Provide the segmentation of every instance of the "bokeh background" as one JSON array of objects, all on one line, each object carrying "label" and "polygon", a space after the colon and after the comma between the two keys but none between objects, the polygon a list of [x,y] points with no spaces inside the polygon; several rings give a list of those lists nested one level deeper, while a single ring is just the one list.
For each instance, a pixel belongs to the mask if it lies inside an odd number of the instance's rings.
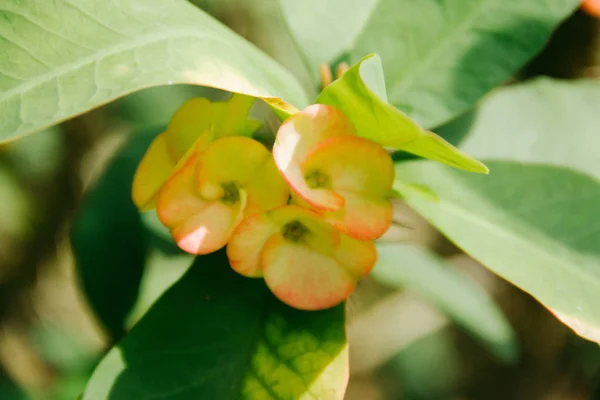
[{"label": "bokeh background", "polygon": [[[115,153],[134,132],[147,131],[150,136],[164,126],[178,106],[187,99],[198,95],[222,100],[223,92],[180,85],[142,91],[35,135],[0,147],[0,400],[44,399],[72,400],[81,393],[96,363],[113,341],[96,320],[82,292],[72,248],[71,227],[89,198],[85,195],[96,186]],[[469,333],[448,319],[442,312],[416,294],[383,285],[366,278],[350,300],[348,333],[351,345],[351,375],[347,400],[474,400],[478,399],[567,400],[600,399],[600,348],[572,333],[531,297],[497,277],[458,250],[400,201],[396,202],[395,225],[383,240],[404,241],[426,246],[447,260],[448,265],[473,280],[495,299],[516,332],[521,356],[511,361],[499,359]],[[600,78],[600,21],[578,11],[557,30],[543,52],[505,84],[509,85],[542,75],[565,79]],[[312,84],[281,16],[270,1],[205,0],[195,3],[267,52],[295,73],[307,86]],[[162,242],[159,230],[152,239],[155,244],[130,323],[134,323],[155,298],[182,274],[190,263],[190,256],[176,253]],[[470,114],[437,130],[456,144],[469,129]],[[268,141],[274,124],[265,107],[258,106],[252,113],[266,121],[262,134]],[[123,236],[115,248],[127,253],[128,236]],[[155,221],[147,220],[146,225],[156,230]]]}]

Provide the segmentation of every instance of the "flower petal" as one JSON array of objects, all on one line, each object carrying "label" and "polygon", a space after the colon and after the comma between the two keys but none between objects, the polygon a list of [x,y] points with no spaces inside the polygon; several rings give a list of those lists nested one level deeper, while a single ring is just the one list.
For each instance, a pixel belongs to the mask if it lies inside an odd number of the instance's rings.
[{"label": "flower petal", "polygon": [[387,198],[376,198],[368,197],[349,192],[339,192],[345,200],[345,205],[343,209],[333,212],[323,212],[323,218],[341,232],[353,238],[361,240],[374,240],[382,236],[389,228],[392,222],[392,217],[393,211],[391,203]]},{"label": "flower petal", "polygon": [[175,167],[175,163],[172,159],[167,149],[165,134],[164,132],[155,138],[146,152],[137,169],[134,178],[132,188],[132,198],[134,203],[139,209],[143,211],[155,208],[156,196],[160,188],[168,178]]},{"label": "flower petal", "polygon": [[260,121],[248,120],[248,115],[255,101],[254,97],[236,93],[233,93],[231,97],[228,101],[224,102],[213,103],[213,130],[215,134],[215,138],[230,136],[250,136],[262,125]]},{"label": "flower petal", "polygon": [[365,276],[372,270],[377,260],[377,251],[373,241],[363,241],[357,240],[345,235],[341,235],[340,245],[338,246],[334,255],[335,259],[351,273],[358,278]]},{"label": "flower petal", "polygon": [[174,161],[178,161],[192,146],[202,136],[204,136],[204,145],[207,145],[212,139],[211,129],[213,114],[213,106],[211,102],[204,98],[193,98],[184,103],[174,114],[165,132],[167,147],[171,156]]},{"label": "flower petal", "polygon": [[331,189],[344,200],[344,208],[331,212],[323,212],[324,218],[342,232],[354,238],[362,240],[373,240],[384,234],[391,224],[392,208],[388,197],[392,189],[395,173],[392,159],[388,153],[378,144],[363,138],[352,136],[332,137],[322,142],[306,157],[306,161],[302,164],[303,174],[308,175],[316,171],[331,180]]},{"label": "flower petal", "polygon": [[248,200],[245,212],[246,216],[264,212],[287,204],[290,196],[290,190],[288,185],[282,177],[274,162],[273,158],[270,155],[255,172],[254,176],[249,180],[245,187],[248,196]]},{"label": "flower petal", "polygon": [[316,207],[328,210],[337,210],[343,206],[343,201],[331,191],[322,189],[314,190],[307,185],[301,166],[306,156],[322,141],[329,138],[342,135],[355,135],[355,130],[349,119],[339,110],[333,107],[319,104],[315,104],[292,116],[283,123],[278,131],[273,150],[274,159],[279,169],[295,192]]},{"label": "flower petal", "polygon": [[261,264],[265,281],[275,296],[285,303],[293,307],[304,310],[316,310],[330,308],[344,301],[352,292],[356,284],[354,277],[333,258],[322,254],[302,245],[289,242],[279,233],[272,236],[265,245],[261,254]]},{"label": "flower petal", "polygon": [[340,235],[333,227],[322,220],[320,216],[306,209],[296,206],[284,206],[259,214],[255,214],[244,219],[235,230],[227,246],[227,252],[231,267],[242,275],[252,277],[262,276],[259,263],[259,256],[266,241],[275,234],[282,232],[287,224],[299,221],[309,232],[304,241],[305,245],[315,250],[328,254],[333,254],[340,242]]},{"label": "flower petal", "polygon": [[338,246],[340,242],[340,234],[335,228],[323,220],[320,215],[308,209],[293,205],[289,205],[275,209],[266,214],[283,230],[286,225],[294,222],[298,222],[308,229],[308,233],[304,239],[304,243],[311,248],[326,254],[332,253],[334,248]]},{"label": "flower petal", "polygon": [[209,202],[206,207],[200,210],[183,223],[172,229],[171,234],[180,248],[189,253],[198,255],[211,253],[225,246],[230,239],[236,226],[239,224],[243,216],[243,201],[237,203],[231,206],[216,202]]},{"label": "flower petal", "polygon": [[210,199],[220,198],[223,194],[222,184],[234,183],[241,188],[254,176],[263,164],[271,155],[264,145],[250,138],[244,137],[225,137],[216,140],[209,145],[199,158],[196,170],[196,180],[198,189],[203,196]]},{"label": "flower petal", "polygon": [[370,140],[356,136],[340,136],[327,139],[318,144],[307,156],[301,167],[305,175],[315,171],[318,171],[330,178],[332,191],[343,191],[368,194],[372,196],[387,196],[392,189],[395,173],[393,161],[387,151],[380,145]]},{"label": "flower petal", "polygon": [[181,168],[176,171],[160,190],[157,201],[157,214],[162,223],[170,229],[172,235],[180,248],[189,253],[196,254],[207,254],[217,250],[225,245],[242,218],[246,200],[245,191],[240,191],[240,201],[228,205],[219,201],[208,201],[202,198],[198,193],[195,186],[194,173],[199,154],[194,152]]},{"label": "flower petal", "polygon": [[231,267],[238,273],[244,276],[251,277],[262,277],[262,272],[259,262],[259,257],[266,242],[270,237],[278,232],[280,228],[267,213],[256,214],[244,219],[235,230],[227,246],[227,253]]}]

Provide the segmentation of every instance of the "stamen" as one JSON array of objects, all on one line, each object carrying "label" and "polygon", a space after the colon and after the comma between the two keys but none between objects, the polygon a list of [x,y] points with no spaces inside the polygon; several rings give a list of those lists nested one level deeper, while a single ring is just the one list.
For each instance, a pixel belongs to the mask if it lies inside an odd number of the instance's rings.
[{"label": "stamen", "polygon": [[331,181],[329,176],[319,170],[313,170],[305,175],[305,180],[308,186],[313,189],[318,188],[329,188],[331,185]]},{"label": "stamen", "polygon": [[288,223],[284,226],[282,230],[282,234],[284,238],[291,242],[297,243],[303,241],[306,235],[310,233],[309,229],[299,221],[293,221]]},{"label": "stamen", "polygon": [[240,199],[239,186],[234,182],[229,182],[221,184],[224,193],[220,201],[228,205],[232,205],[237,203]]}]

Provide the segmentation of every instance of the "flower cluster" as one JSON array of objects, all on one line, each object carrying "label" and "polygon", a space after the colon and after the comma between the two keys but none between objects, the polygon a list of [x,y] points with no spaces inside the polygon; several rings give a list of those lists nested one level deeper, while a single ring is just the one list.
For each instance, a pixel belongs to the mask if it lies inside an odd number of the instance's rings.
[{"label": "flower cluster", "polygon": [[272,153],[264,146],[250,137],[260,124],[247,118],[253,99],[243,95],[234,95],[228,103],[211,103],[204,99],[194,99],[186,103],[177,111],[165,132],[156,138],[140,164],[133,184],[133,200],[140,209],[156,208],[159,219],[168,228],[179,247],[192,254],[207,254],[226,246],[231,267],[240,274],[249,277],[262,277],[275,296],[285,303],[299,309],[312,310],[328,308],[340,303],[350,295],[359,279],[369,273],[378,257],[372,240],[381,236],[391,225],[392,211],[389,197],[394,177],[393,163],[388,153],[378,144],[357,135],[351,122],[340,110],[326,105],[315,104],[289,117],[278,130]]}]

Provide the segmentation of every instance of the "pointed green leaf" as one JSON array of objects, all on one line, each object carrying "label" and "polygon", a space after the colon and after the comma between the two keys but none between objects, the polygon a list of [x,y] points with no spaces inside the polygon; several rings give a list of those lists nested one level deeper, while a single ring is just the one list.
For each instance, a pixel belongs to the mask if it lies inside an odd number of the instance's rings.
[{"label": "pointed green leaf", "polygon": [[482,95],[507,80],[542,49],[556,27],[579,7],[582,0],[329,0],[278,0],[296,42],[307,58],[313,77],[318,77],[319,64],[333,62],[344,54],[351,64],[359,61],[365,54],[376,53],[382,57],[390,103],[407,112],[409,116],[429,129],[440,125],[467,111]]},{"label": "pointed green leaf", "polygon": [[487,169],[483,164],[464,153],[433,133],[425,130],[403,113],[391,105],[387,103],[385,95],[385,85],[379,56],[371,55],[366,57],[347,71],[343,76],[324,89],[316,101],[319,103],[334,106],[342,110],[351,120],[355,126],[359,135],[376,141],[387,147],[406,151],[427,158],[442,162],[452,166],[474,172],[487,173]]},{"label": "pointed green leaf", "polygon": [[[491,172],[489,176],[480,176],[449,169],[429,162],[404,162],[397,166],[398,180],[404,182],[395,186],[409,204],[445,234],[450,240],[493,271],[532,295],[578,333],[588,339],[600,342],[600,222],[598,218],[598,205],[600,201],[600,182],[589,176],[566,169],[545,165],[531,165],[507,162],[489,162]],[[415,190],[411,184],[427,185],[437,197],[426,196],[419,190]]]},{"label": "pointed green leaf", "polygon": [[495,355],[505,361],[514,361],[518,354],[518,348],[512,328],[493,299],[477,284],[460,274],[438,256],[425,249],[402,243],[388,243],[382,242],[377,244],[378,254],[378,260],[372,274],[375,279],[388,285],[397,286],[416,292],[442,310],[451,318],[486,344]]},{"label": "pointed green leaf", "polygon": [[72,117],[132,92],[152,86],[181,83],[208,86],[264,98],[274,108],[284,114],[292,108],[288,102],[302,108],[308,102],[301,87],[290,73],[259,50],[206,14],[184,0],[133,0],[113,2],[108,5],[102,0],[57,0],[52,2],[31,0],[7,0],[0,4],[0,141],[9,140]]},{"label": "pointed green leaf", "polygon": [[200,257],[184,276],[160,298],[123,341],[111,350],[95,371],[83,396],[83,400],[155,400],[222,399],[288,399],[292,400],[325,399],[343,399],[348,370],[343,306],[319,312],[304,312],[289,308],[274,298],[262,281],[242,277],[230,269],[224,252],[220,251],[204,257]]}]

